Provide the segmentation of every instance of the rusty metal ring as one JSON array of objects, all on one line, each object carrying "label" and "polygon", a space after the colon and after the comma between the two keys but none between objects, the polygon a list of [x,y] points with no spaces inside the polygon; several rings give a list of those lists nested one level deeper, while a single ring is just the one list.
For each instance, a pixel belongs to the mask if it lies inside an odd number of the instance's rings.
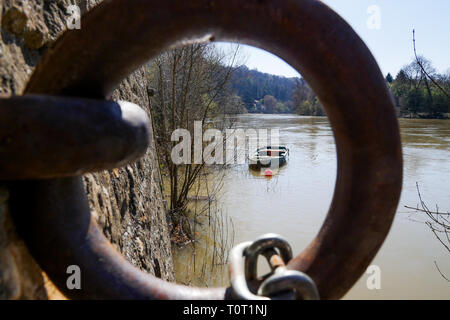
[{"label": "rusty metal ring", "polygon": [[[172,47],[200,40],[237,41],[265,49],[281,57],[302,74],[323,103],[332,126],[336,142],[338,165],[335,191],[328,215],[318,234],[306,250],[289,262],[288,267],[307,273],[317,285],[321,297],[326,299],[342,297],[360,277],[381,246],[390,228],[400,196],[402,177],[402,159],[399,129],[391,97],[377,63],[366,46],[347,23],[323,3],[315,0],[283,0],[276,1],[254,0],[194,0],[188,1],[144,0],[112,0],[103,2],[81,18],[81,29],[65,32],[40,61],[26,89],[26,93],[37,93],[101,98],[108,97],[121,80],[150,58]],[[91,218],[81,178],[63,178],[19,183],[10,203],[15,213],[29,212],[28,219],[16,222],[18,227],[23,230],[26,243],[41,266],[64,293],[73,298],[202,298],[230,298],[225,288],[211,289],[196,289],[167,283],[140,271],[124,260],[105,239]],[[83,290],[71,291],[65,288],[65,271],[68,264],[78,264],[84,271]],[[28,205],[20,202],[19,196],[34,200]],[[51,201],[58,198],[65,200]]]}]

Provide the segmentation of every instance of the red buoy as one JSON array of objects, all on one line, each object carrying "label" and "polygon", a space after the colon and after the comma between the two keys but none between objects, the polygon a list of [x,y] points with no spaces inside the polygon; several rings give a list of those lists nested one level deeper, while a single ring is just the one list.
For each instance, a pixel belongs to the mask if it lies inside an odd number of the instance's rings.
[{"label": "red buoy", "polygon": [[271,169],[267,169],[264,171],[264,175],[267,177],[269,177],[273,176],[273,171]]}]

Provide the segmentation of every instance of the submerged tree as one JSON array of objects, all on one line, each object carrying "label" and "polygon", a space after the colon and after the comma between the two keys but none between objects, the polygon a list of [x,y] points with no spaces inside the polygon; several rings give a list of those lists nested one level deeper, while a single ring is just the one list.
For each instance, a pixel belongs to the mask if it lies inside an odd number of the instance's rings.
[{"label": "submerged tree", "polygon": [[[238,52],[238,47],[229,54],[218,51],[212,44],[194,44],[166,52],[162,54],[148,64],[147,68],[149,80],[154,89],[151,109],[157,150],[163,176],[166,176],[170,191],[170,206],[169,215],[175,227],[180,225],[185,214],[189,192],[205,169],[204,161],[199,162],[194,160],[194,121],[201,121],[201,133],[217,119],[242,108],[242,101],[231,90],[229,83]],[[188,162],[181,164],[174,163],[171,156],[173,148],[177,142],[172,141],[172,133],[180,127],[189,131],[193,141],[187,141],[191,147]],[[223,125],[225,121],[216,121],[215,128],[219,124]]]}]

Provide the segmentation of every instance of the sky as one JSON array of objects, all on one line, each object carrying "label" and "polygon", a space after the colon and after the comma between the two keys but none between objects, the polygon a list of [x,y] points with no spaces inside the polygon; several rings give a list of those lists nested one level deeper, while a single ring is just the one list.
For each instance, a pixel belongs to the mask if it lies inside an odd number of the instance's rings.
[{"label": "sky", "polygon": [[[450,0],[321,0],[345,19],[365,42],[375,57],[382,71],[386,75],[389,71],[394,77],[403,66],[410,63],[414,57],[412,41],[412,30],[416,29],[416,47],[419,54],[432,61],[434,67],[441,73],[447,72],[450,68]],[[275,56],[263,50],[247,46],[242,46],[243,53],[247,59],[245,64],[251,69],[255,69],[264,72],[289,77],[296,77],[300,75],[282,60]]]}]

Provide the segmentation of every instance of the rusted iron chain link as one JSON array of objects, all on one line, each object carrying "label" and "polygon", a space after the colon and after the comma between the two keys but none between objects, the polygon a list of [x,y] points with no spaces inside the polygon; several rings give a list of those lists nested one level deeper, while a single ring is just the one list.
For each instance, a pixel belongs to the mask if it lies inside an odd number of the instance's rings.
[{"label": "rusted iron chain link", "polygon": [[[253,242],[245,242],[238,245],[231,250],[229,269],[232,295],[234,299],[249,300],[267,300],[272,298],[276,298],[304,300],[315,300],[319,299],[319,294],[316,285],[312,279],[302,272],[295,270],[288,270],[286,267],[287,262],[292,259],[292,251],[288,242],[281,236],[274,234],[267,234],[260,237]],[[262,277],[264,280],[257,290],[257,295],[254,294],[249,287],[249,282],[257,282],[257,263],[259,254],[265,256],[272,270],[268,275]]]}]

